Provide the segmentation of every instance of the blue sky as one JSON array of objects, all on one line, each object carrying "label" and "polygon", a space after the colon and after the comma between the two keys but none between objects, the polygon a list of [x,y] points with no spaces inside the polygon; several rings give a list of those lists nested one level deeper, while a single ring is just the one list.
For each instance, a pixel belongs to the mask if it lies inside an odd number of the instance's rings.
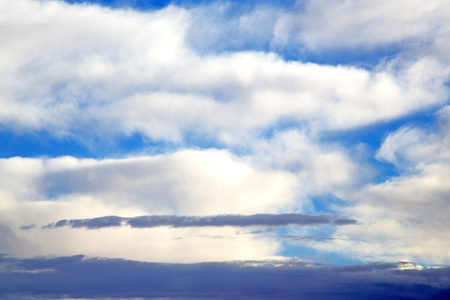
[{"label": "blue sky", "polygon": [[[236,297],[274,297],[297,298],[299,291],[294,283],[273,281],[270,289],[261,288],[280,274],[267,266],[281,266],[296,276],[313,276],[302,288],[309,289],[306,298],[329,297],[341,288],[338,298],[348,299],[349,295],[414,297],[421,298],[449,296],[450,232],[450,114],[449,97],[450,63],[450,6],[440,1],[272,1],[92,1],[0,0],[0,33],[5,42],[0,44],[0,248],[3,277],[18,279],[1,288],[0,297],[21,298],[53,298],[214,297],[228,298],[224,291],[237,282],[223,282],[220,272],[243,279],[248,273],[254,280],[236,290]],[[96,285],[91,271],[99,262],[117,271],[138,269],[145,278],[160,272],[172,273],[185,268],[194,278],[191,285],[168,286],[167,278],[160,293],[144,288],[137,279],[114,289],[113,282],[125,280],[119,275],[105,278],[96,289],[74,292],[77,275],[86,276],[86,285]],[[349,287],[356,272],[368,289],[350,292]],[[68,278],[70,285],[52,286],[53,273]],[[320,278],[333,281],[326,287],[319,285]],[[201,283],[206,276],[212,280],[210,288]],[[54,272],[42,277],[20,275]],[[347,275],[333,282],[335,272]],[[367,275],[367,270],[376,270],[380,276]],[[146,226],[132,225],[143,220]],[[287,292],[285,284],[294,284]]]}]

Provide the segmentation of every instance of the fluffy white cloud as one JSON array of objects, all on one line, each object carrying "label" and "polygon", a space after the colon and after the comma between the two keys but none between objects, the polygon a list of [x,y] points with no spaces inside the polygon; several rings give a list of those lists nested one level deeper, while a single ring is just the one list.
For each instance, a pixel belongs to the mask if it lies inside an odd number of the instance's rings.
[{"label": "fluffy white cloud", "polygon": [[[83,254],[162,261],[186,261],[249,259],[256,257],[266,258],[275,254],[279,247],[278,242],[273,240],[257,240],[250,237],[239,237],[233,228],[213,229],[209,228],[177,229],[162,228],[144,229],[119,228],[100,230],[73,230],[69,229],[41,230],[41,226],[62,219],[99,217],[109,215],[132,216],[150,214],[173,214],[196,215],[269,213],[282,212],[295,205],[293,190],[296,183],[293,175],[282,171],[259,171],[233,157],[225,151],[183,151],[172,154],[149,157],[98,160],[67,157],[48,159],[13,158],[0,160],[0,179],[3,183],[0,192],[2,199],[0,214],[3,225],[0,235],[5,242],[0,250],[20,255]],[[23,225],[37,224],[35,228],[25,230],[18,229]],[[228,251],[218,251],[224,248]]]},{"label": "fluffy white cloud", "polygon": [[317,138],[313,138],[307,133],[295,130],[277,132],[270,139],[253,141],[249,143],[252,154],[246,157],[254,165],[263,167],[269,169],[281,170],[288,171],[296,177],[298,189],[296,190],[297,197],[306,199],[311,195],[339,193],[339,191],[353,188],[359,184],[367,182],[371,177],[371,173],[367,167],[355,157],[351,157],[350,151],[336,144],[328,144],[317,141]]},{"label": "fluffy white cloud", "polygon": [[[281,171],[259,171],[244,163],[238,161],[225,151],[212,150],[204,151],[186,151],[151,157],[147,156],[121,159],[110,159],[100,160],[65,157],[50,159],[37,159],[15,158],[1,160],[1,177],[5,184],[1,190],[5,197],[20,199],[24,201],[53,201],[58,202],[69,197],[91,197],[104,204],[137,206],[144,212],[150,214],[192,214],[196,215],[230,213],[252,213],[281,211],[284,206],[292,202],[293,195],[291,191],[295,184],[294,175]],[[62,218],[85,218],[86,216],[72,214]]]},{"label": "fluffy white cloud", "polygon": [[[45,130],[56,135],[71,135],[80,139],[88,135],[107,136],[138,131],[153,139],[181,141],[184,132],[191,130],[221,138],[225,135],[242,135],[254,129],[270,126],[284,117],[320,130],[339,130],[358,127],[399,117],[425,107],[433,107],[446,101],[446,88],[443,84],[449,69],[431,57],[402,64],[400,70],[384,64],[374,71],[342,66],[323,66],[311,63],[287,62],[273,54],[253,52],[240,52],[232,54],[199,54],[194,51],[187,32],[195,27],[198,10],[189,10],[171,7],[155,12],[142,12],[115,10],[85,5],[71,5],[53,1],[18,0],[11,3],[2,2],[3,20],[2,34],[8,42],[1,46],[0,122],[6,127],[18,130]],[[248,13],[249,22],[258,11]]]},{"label": "fluffy white cloud", "polygon": [[[378,152],[378,157],[395,164],[399,169],[400,175],[380,184],[372,184],[365,187],[358,192],[348,196],[349,200],[353,201],[352,206],[341,210],[359,220],[362,225],[353,227],[339,228],[334,236],[349,240],[349,242],[336,244],[336,248],[355,256],[365,259],[383,259],[387,260],[400,259],[407,259],[432,263],[450,263],[448,252],[450,245],[448,237],[450,233],[450,222],[448,217],[450,193],[450,139],[449,124],[450,116],[448,107],[439,112],[441,120],[440,128],[436,131],[426,131],[414,128],[402,128],[388,136]],[[325,249],[322,245],[315,246]]]},{"label": "fluffy white cloud", "polygon": [[59,1],[19,1],[1,1],[2,21],[5,25],[0,29],[2,34],[8,42],[0,47],[0,67],[2,79],[1,118],[2,122],[16,127],[27,127],[64,132],[80,125],[84,121],[89,121],[84,118],[83,108],[95,105],[99,106],[139,90],[152,88],[151,79],[163,74],[168,65],[174,65],[184,54],[182,18],[184,18],[181,10],[170,8],[157,12],[145,14],[130,11],[112,10],[95,6],[65,4]]}]

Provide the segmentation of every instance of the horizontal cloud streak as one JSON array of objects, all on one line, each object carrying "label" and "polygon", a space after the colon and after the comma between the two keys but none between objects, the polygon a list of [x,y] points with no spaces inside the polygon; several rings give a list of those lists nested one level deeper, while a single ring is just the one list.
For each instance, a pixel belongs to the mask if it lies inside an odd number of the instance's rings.
[{"label": "horizontal cloud streak", "polygon": [[336,215],[315,215],[293,214],[256,214],[254,215],[230,215],[208,216],[201,217],[187,216],[164,215],[142,216],[130,218],[126,218],[115,216],[110,216],[88,219],[61,220],[57,222],[43,226],[43,229],[52,229],[67,226],[74,228],[81,228],[96,229],[108,227],[116,227],[125,225],[129,225],[134,228],[147,228],[164,226],[175,227],[208,227],[233,226],[237,227],[258,226],[283,226],[292,225],[303,226],[326,225],[334,225],[338,226],[343,225],[357,224],[356,220]]},{"label": "horizontal cloud streak", "polygon": [[450,294],[450,287],[448,279],[450,275],[450,267],[423,269],[418,268],[414,264],[406,262],[381,264],[377,263],[349,266],[329,266],[307,263],[296,260],[278,261],[252,261],[228,263],[172,264],[149,263],[114,259],[87,258],[80,255],[68,257],[21,259],[0,256],[0,297],[8,298],[32,295],[39,299],[70,298],[134,298],[138,297],[153,298],[195,298],[246,299],[250,298],[265,299],[269,298],[286,299],[394,299],[446,299]]}]

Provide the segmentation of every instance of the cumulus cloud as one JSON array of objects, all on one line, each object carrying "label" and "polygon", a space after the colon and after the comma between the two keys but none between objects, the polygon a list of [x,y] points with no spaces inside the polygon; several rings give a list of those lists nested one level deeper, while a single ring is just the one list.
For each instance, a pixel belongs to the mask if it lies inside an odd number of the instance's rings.
[{"label": "cumulus cloud", "polygon": [[[287,62],[272,53],[244,51],[232,53],[198,53],[188,38],[190,28],[195,28],[198,11],[170,6],[159,11],[140,12],[108,9],[97,6],[71,5],[53,1],[18,0],[11,4],[3,3],[4,19],[3,35],[8,41],[1,49],[2,91],[0,123],[12,130],[45,130],[54,135],[83,139],[93,135],[110,137],[118,134],[139,132],[152,139],[181,142],[186,132],[193,130],[212,139],[225,140],[223,136],[237,136],[272,125],[285,118],[322,130],[340,130],[358,127],[396,118],[421,109],[437,106],[446,99],[445,79],[449,70],[432,57],[416,60],[395,71],[386,66],[370,71],[348,66],[325,66],[311,63]],[[244,15],[251,19],[242,23],[252,22],[253,14],[260,14],[256,10]],[[429,72],[417,75],[425,67]],[[253,35],[244,31],[243,36]]]},{"label": "cumulus cloud", "polygon": [[[105,227],[114,227],[118,226],[129,225],[134,228],[147,228],[164,226],[175,227],[213,227],[230,226],[237,227],[260,226],[285,226],[289,225],[306,226],[322,225],[326,224],[333,225],[344,225],[357,224],[358,221],[335,215],[318,215],[286,214],[275,215],[267,214],[257,214],[255,215],[227,215],[200,217],[159,215],[155,216],[143,216],[128,218],[113,216],[109,216],[90,219],[63,220],[44,226],[43,229],[52,229],[64,226],[69,226],[73,228],[80,228],[97,229]],[[27,227],[20,229],[28,229]]]},{"label": "cumulus cloud", "polygon": [[[100,232],[83,233],[69,230],[47,231],[38,233],[33,230],[19,230],[25,224],[35,224],[41,226],[62,218],[81,219],[112,215],[184,214],[200,216],[215,214],[247,214],[295,211],[296,205],[293,192],[296,182],[294,176],[288,172],[256,169],[225,151],[211,150],[188,150],[164,155],[101,160],[66,157],[49,159],[35,158],[13,158],[0,160],[0,176],[4,184],[0,189],[2,200],[0,214],[11,235],[24,242],[11,247],[8,252],[23,256],[84,253],[91,255],[132,258],[137,257],[143,260],[168,261],[180,261],[223,260],[228,259],[275,256],[280,246],[278,241],[256,241],[251,238],[231,240],[237,235],[232,228],[213,229],[203,228],[150,228],[138,232],[129,227],[104,229]],[[217,235],[225,237],[220,243],[202,238],[203,235]],[[184,249],[183,255],[176,255],[177,249]],[[229,248],[226,254],[217,247]],[[206,253],[196,248],[202,244]],[[157,245],[158,250],[147,251]],[[113,246],[118,240],[122,246]]]},{"label": "cumulus cloud", "polygon": [[122,159],[92,160],[65,158],[47,160],[48,172],[41,180],[47,192],[54,197],[73,194],[91,194],[99,200],[139,206],[152,213],[207,214],[265,212],[282,209],[286,205],[292,204],[293,196],[291,190],[295,184],[293,176],[288,173],[268,170],[261,172],[231,155],[226,151],[213,150],[199,151],[188,150],[166,155],[137,157]]},{"label": "cumulus cloud", "polygon": [[[291,190],[296,182],[291,174],[280,171],[260,171],[234,157],[226,151],[214,150],[201,151],[187,150],[171,154],[154,156],[146,156],[118,159],[79,159],[72,157],[63,157],[51,159],[12,158],[0,160],[3,165],[1,175],[7,183],[1,191],[21,200],[63,200],[67,197],[95,197],[98,202],[130,205],[140,207],[152,213],[209,214],[232,213],[267,212],[274,209],[280,209],[293,201]],[[228,211],[225,203],[230,204]]]},{"label": "cumulus cloud", "polygon": [[424,129],[405,127],[401,128],[387,137],[378,152],[378,158],[395,164],[399,170],[400,175],[378,184],[369,184],[359,191],[347,195],[352,202],[350,207],[342,209],[341,212],[361,221],[361,225],[353,228],[337,228],[335,236],[349,239],[355,242],[351,246],[343,245],[342,250],[367,259],[409,259],[439,263],[450,263],[448,252],[450,245],[448,238],[450,225],[448,217],[448,210],[450,195],[450,176],[449,117],[448,108],[444,108],[438,114],[440,118],[438,128]]},{"label": "cumulus cloud", "polygon": [[22,296],[26,297],[30,293],[38,299],[51,299],[63,297],[84,298],[133,298],[137,297],[152,298],[166,297],[185,298],[211,298],[227,299],[231,298],[246,299],[253,298],[264,299],[269,298],[286,299],[303,298],[307,299],[322,298],[345,299],[377,299],[389,297],[415,299],[445,299],[450,295],[449,268],[439,268],[418,270],[401,268],[407,265],[414,265],[410,263],[372,264],[349,266],[327,266],[302,262],[297,260],[277,261],[250,261],[226,263],[178,264],[162,264],[123,260],[92,258],[81,256],[38,258],[24,260],[11,257],[0,257],[0,297]]},{"label": "cumulus cloud", "polygon": [[305,197],[316,194],[334,193],[357,186],[362,183],[367,181],[370,176],[368,168],[364,166],[363,162],[357,161],[351,154],[349,150],[335,143],[325,143],[320,140],[320,136],[318,137],[300,130],[290,129],[291,130],[277,131],[270,138],[264,139],[259,139],[251,142],[248,147],[251,154],[245,157],[253,164],[264,167],[268,169],[283,170],[295,175],[299,187],[296,191],[297,195],[301,195]]}]

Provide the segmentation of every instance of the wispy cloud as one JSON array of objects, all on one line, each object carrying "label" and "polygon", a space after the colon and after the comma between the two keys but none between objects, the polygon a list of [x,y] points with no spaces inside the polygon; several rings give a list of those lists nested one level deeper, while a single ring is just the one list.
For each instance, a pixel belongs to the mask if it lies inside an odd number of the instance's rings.
[{"label": "wispy cloud", "polygon": [[425,2],[401,0],[394,3],[388,0],[374,1],[357,0],[352,2],[336,1],[332,3],[322,0],[312,0],[295,10],[285,14],[278,20],[275,31],[274,42],[285,43],[299,43],[312,50],[363,47],[367,49],[393,45],[400,47],[422,47],[430,44],[448,34],[449,26],[447,19],[450,12],[448,8],[442,1],[434,0]]}]

